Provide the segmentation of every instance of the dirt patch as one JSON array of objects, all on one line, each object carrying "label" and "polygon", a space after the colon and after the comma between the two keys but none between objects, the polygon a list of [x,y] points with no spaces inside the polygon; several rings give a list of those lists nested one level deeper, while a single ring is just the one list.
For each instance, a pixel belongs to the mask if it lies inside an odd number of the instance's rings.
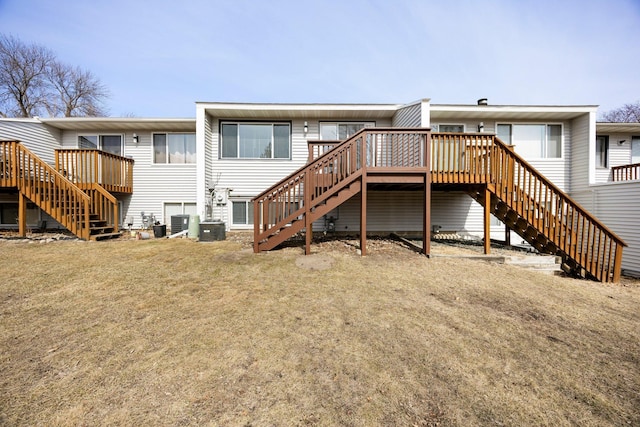
[{"label": "dirt patch", "polygon": [[295,263],[297,267],[309,270],[316,270],[320,271],[329,269],[334,263],[334,259],[327,255],[317,254],[313,254],[308,256],[302,256],[297,258]]}]

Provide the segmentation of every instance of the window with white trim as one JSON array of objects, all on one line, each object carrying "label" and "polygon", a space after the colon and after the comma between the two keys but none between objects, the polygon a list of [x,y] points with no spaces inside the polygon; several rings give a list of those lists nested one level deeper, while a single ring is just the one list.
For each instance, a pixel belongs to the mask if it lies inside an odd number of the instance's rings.
[{"label": "window with white trim", "polygon": [[78,148],[83,149],[98,149],[113,154],[123,156],[123,135],[93,134],[88,135],[78,135]]},{"label": "window with white trim", "polygon": [[253,202],[244,200],[246,201],[232,201],[232,225],[250,225],[254,223],[254,215]]},{"label": "window with white trim", "polygon": [[633,164],[640,163],[640,136],[633,136],[631,142],[631,163]]},{"label": "window with white trim", "polygon": [[465,128],[464,124],[437,124],[433,126],[437,132],[443,132],[460,133],[464,133],[465,129]]},{"label": "window with white trim", "polygon": [[359,131],[364,128],[375,127],[375,122],[319,122],[320,134],[320,139],[330,141],[342,141],[347,139]]},{"label": "window with white trim", "polygon": [[156,164],[191,164],[196,163],[196,137],[195,133],[153,133],[153,162]]},{"label": "window with white trim", "polygon": [[234,122],[221,122],[220,129],[220,157],[224,159],[242,158],[245,159],[291,159],[291,123],[256,123]]},{"label": "window with white trim", "polygon": [[497,137],[508,145],[515,145],[515,151],[520,155],[526,159],[553,158],[562,158],[562,125],[556,124],[497,124]]},{"label": "window with white trim", "polygon": [[608,166],[609,137],[607,136],[596,136],[596,168],[607,168]]}]

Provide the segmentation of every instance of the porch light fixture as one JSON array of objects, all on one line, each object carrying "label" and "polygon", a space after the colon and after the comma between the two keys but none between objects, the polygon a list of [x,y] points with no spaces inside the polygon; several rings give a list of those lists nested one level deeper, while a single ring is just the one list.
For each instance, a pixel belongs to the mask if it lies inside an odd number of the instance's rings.
[{"label": "porch light fixture", "polygon": [[618,145],[622,145],[627,141],[625,140],[619,140],[618,143]]},{"label": "porch light fixture", "polygon": [[305,120],[303,130],[305,134],[308,133],[308,122],[306,121]]},{"label": "porch light fixture", "polygon": [[478,132],[483,132],[484,130],[484,123],[482,122],[481,121],[478,125]]},{"label": "porch light fixture", "polygon": [[139,138],[137,134],[135,133],[134,132],[132,136],[133,138],[133,142],[136,144],[140,143],[139,142]]}]

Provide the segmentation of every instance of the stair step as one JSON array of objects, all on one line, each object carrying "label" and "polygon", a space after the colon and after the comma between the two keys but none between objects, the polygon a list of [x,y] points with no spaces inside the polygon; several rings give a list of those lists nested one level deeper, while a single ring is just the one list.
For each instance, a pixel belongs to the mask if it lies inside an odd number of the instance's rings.
[{"label": "stair step", "polygon": [[121,236],[121,232],[113,232],[109,233],[106,233],[94,234],[90,236],[90,239],[96,241],[110,239],[117,238]]},{"label": "stair step", "polygon": [[92,234],[105,233],[113,232],[114,226],[104,224],[102,225],[91,225],[90,228]]}]

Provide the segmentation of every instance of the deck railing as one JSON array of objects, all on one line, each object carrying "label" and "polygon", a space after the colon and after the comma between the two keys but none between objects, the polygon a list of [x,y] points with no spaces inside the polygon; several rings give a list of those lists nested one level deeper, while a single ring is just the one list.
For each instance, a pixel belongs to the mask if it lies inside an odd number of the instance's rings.
[{"label": "deck railing", "polygon": [[55,151],[55,168],[82,189],[90,189],[93,184],[101,184],[108,192],[123,193],[133,193],[133,168],[134,160],[95,149],[60,149]]},{"label": "deck railing", "polygon": [[332,141],[314,141],[309,144],[310,163],[264,192],[254,199],[255,245],[305,214],[305,205],[311,208],[330,197],[351,181],[370,170],[389,168],[409,168],[424,167],[426,144],[430,137],[430,154],[431,182],[437,184],[484,184],[516,214],[545,239],[551,252],[561,251],[598,281],[618,281],[620,277],[622,250],[626,243],[514,152],[513,147],[505,144],[492,134],[478,133],[430,133],[419,129],[386,129],[374,128],[361,131],[349,139],[337,145]]},{"label": "deck railing", "polygon": [[632,164],[612,167],[612,178],[615,182],[619,181],[636,180],[640,179],[640,163]]},{"label": "deck railing", "polygon": [[545,236],[559,249],[565,253],[597,279],[603,281],[619,281],[623,241],[604,225],[513,151],[513,147],[505,144],[493,135],[480,133],[468,134],[432,133],[431,179],[433,183],[460,184],[488,183],[497,196],[529,224]]},{"label": "deck railing", "polygon": [[258,243],[294,221],[300,219],[314,207],[322,203],[362,175],[364,170],[378,168],[382,169],[424,167],[424,156],[428,139],[428,129],[412,128],[365,128],[340,144],[333,142],[312,142],[309,148],[310,157],[320,155],[309,163],[254,198],[254,248],[257,252]]},{"label": "deck railing", "polygon": [[0,185],[10,187],[16,187],[20,192],[70,231],[81,238],[88,239],[90,232],[90,198],[86,194],[60,173],[18,142],[0,142],[0,153],[2,169]]}]

